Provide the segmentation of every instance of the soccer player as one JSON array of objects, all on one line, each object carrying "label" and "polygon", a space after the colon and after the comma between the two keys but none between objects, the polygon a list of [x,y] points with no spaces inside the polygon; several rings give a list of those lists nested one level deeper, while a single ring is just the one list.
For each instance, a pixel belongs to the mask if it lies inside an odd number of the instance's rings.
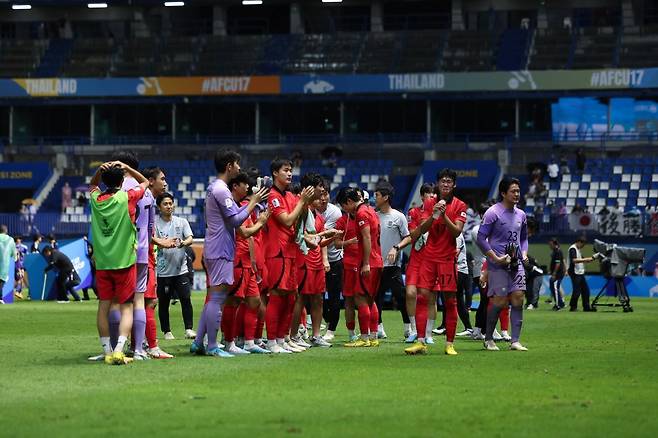
[{"label": "soccer player", "polygon": [[343,251],[342,294],[344,299],[345,313],[345,321],[350,341],[355,341],[359,338],[355,336],[355,310],[354,297],[357,284],[353,282],[348,282],[345,273],[349,271],[358,271],[360,258],[358,244],[356,223],[353,216],[344,211],[336,223],[335,228],[343,232],[342,238],[335,241],[335,247]]},{"label": "soccer player", "polygon": [[[329,264],[329,269],[325,276],[326,287],[327,291],[323,305],[323,317],[327,324],[327,330],[323,338],[325,341],[330,342],[334,339],[336,330],[340,319],[340,301],[343,279],[343,250],[337,247],[336,242],[332,242],[327,248],[327,260]],[[316,210],[325,219],[325,229],[335,229],[337,221],[343,216],[340,208],[329,202],[330,193],[330,186],[327,180],[323,179],[323,190],[318,202]]]},{"label": "soccer player", "polygon": [[558,311],[565,307],[564,300],[560,290],[560,286],[564,276],[565,271],[564,262],[564,256],[557,238],[551,238],[549,241],[549,245],[551,249],[550,274],[549,286],[554,305],[553,310]]},{"label": "soccer player", "polygon": [[155,222],[155,237],[165,240],[174,239],[174,248],[164,247],[160,248],[157,255],[157,294],[160,305],[159,316],[162,333],[172,338],[169,315],[170,296],[176,296],[180,300],[186,338],[191,338],[197,336],[193,329],[193,309],[191,301],[191,286],[188,275],[187,259],[185,249],[193,243],[193,234],[187,219],[173,215],[174,209],[174,197],[166,192],[159,195],[156,201],[160,213]]},{"label": "soccer player", "polygon": [[[209,185],[205,201],[206,231],[204,250],[204,262],[207,270],[208,284],[207,300],[200,319],[196,339],[191,343],[190,352],[196,354],[204,354],[219,357],[232,357],[233,355],[220,349],[217,342],[217,333],[221,324],[222,308],[234,281],[235,231],[249,216],[254,209],[267,195],[268,190],[264,188],[253,194],[248,204],[238,208],[228,187],[228,182],[240,173],[240,154],[230,151],[217,151],[214,162],[218,178]],[[208,338],[208,348],[204,349],[203,340],[206,333]]]},{"label": "soccer player", "polygon": [[271,162],[270,168],[273,180],[273,186],[268,199],[268,207],[271,211],[271,216],[267,223],[268,229],[266,236],[265,247],[266,262],[268,273],[269,299],[266,310],[267,346],[272,353],[279,353],[300,351],[299,347],[285,342],[285,338],[289,332],[292,318],[298,285],[295,262],[298,247],[296,243],[295,226],[301,214],[312,201],[314,194],[314,187],[303,187],[299,198],[288,190],[292,180],[292,164],[290,160],[277,158]]},{"label": "soccer player", "polygon": [[22,238],[18,236],[14,238],[16,250],[15,275],[15,290],[14,294],[16,298],[22,300],[24,297],[22,293],[23,288],[26,286],[26,279],[24,265],[24,259],[28,252],[28,247],[22,243]]},{"label": "soccer player", "polygon": [[[457,180],[457,175],[455,171],[450,169],[443,169],[438,173],[436,188],[440,199],[429,198],[424,204],[424,216],[429,215],[414,232],[420,234],[429,233],[423,255],[424,262],[421,266],[418,284],[418,292],[426,299],[431,310],[435,306],[438,292],[443,293],[446,316],[446,336],[445,355],[456,355],[454,344],[457,323],[456,280],[456,238],[461,234],[467,217],[466,213],[467,205],[453,195]],[[427,334],[427,327],[432,328],[435,321],[429,320],[424,328],[419,320],[418,333],[418,342],[404,351],[408,354],[426,353],[427,349],[423,336],[423,329]]]},{"label": "soccer player", "polygon": [[400,242],[409,236],[408,222],[406,216],[399,211],[391,207],[392,198],[394,194],[394,187],[386,181],[378,184],[375,190],[375,202],[381,227],[381,247],[384,264],[379,290],[377,296],[377,305],[380,310],[379,315],[378,338],[387,338],[382,320],[383,301],[385,292],[390,289],[400,311],[404,327],[404,331],[407,335],[412,330],[406,307],[405,291],[401,268],[402,262]]},{"label": "soccer player", "polygon": [[490,351],[495,351],[499,350],[493,339],[493,333],[501,310],[511,304],[511,314],[512,332],[510,350],[528,351],[519,341],[522,327],[523,303],[526,281],[523,264],[527,262],[527,255],[528,247],[526,214],[516,207],[520,198],[520,182],[514,178],[506,177],[501,180],[498,187],[501,200],[488,209],[484,216],[478,232],[477,243],[487,258],[488,266],[488,295],[492,304],[487,313],[487,328],[485,338],[485,348]]},{"label": "soccer player", "polygon": [[337,202],[345,212],[353,215],[356,223],[360,268],[345,270],[345,282],[354,286],[354,301],[357,308],[361,337],[355,341],[346,343],[345,347],[375,347],[379,345],[377,337],[377,330],[379,323],[379,310],[375,301],[379,287],[383,266],[380,243],[380,226],[379,219],[375,211],[364,202],[362,197],[355,188],[347,187],[341,189],[337,196]]},{"label": "soccer player", "polygon": [[[236,231],[236,246],[234,264],[234,282],[229,296],[224,307],[222,323],[222,329],[226,346],[226,351],[233,355],[254,353],[259,354],[267,354],[271,352],[255,344],[255,337],[257,329],[258,314],[261,304],[260,292],[257,280],[258,266],[255,250],[254,236],[259,233],[269,218],[270,214],[268,210],[264,210],[259,215],[255,223],[249,217]],[[241,206],[248,205],[247,195],[250,194],[250,181],[247,174],[241,172],[228,183],[235,202]],[[244,348],[240,348],[234,340],[240,335],[240,326],[244,332]]]},{"label": "soccer player", "polygon": [[[98,292],[100,297],[97,319],[100,342],[104,352],[106,363],[120,365],[128,363],[129,359],[124,356],[123,349],[133,325],[133,306],[132,301],[135,293],[136,273],[136,260],[137,234],[135,224],[137,205],[142,198],[148,185],[148,180],[134,169],[119,161],[102,164],[90,181],[91,205],[91,230],[94,237]],[[119,331],[116,345],[112,347],[110,340],[110,332],[108,316],[110,305],[114,302],[120,306],[120,316]],[[138,185],[126,191],[121,190],[124,178],[124,172],[136,180]],[[107,190],[102,193],[98,186],[101,178]]]}]

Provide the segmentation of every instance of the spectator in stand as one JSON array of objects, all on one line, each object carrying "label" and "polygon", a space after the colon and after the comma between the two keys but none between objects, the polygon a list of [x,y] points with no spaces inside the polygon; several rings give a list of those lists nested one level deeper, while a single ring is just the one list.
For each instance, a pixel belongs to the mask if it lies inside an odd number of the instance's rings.
[{"label": "spectator in stand", "polygon": [[547,172],[549,177],[552,182],[557,181],[559,174],[559,167],[553,155],[547,167]]},{"label": "spectator in stand", "polygon": [[87,204],[87,199],[84,192],[79,192],[77,199],[77,206],[85,208]]},{"label": "spectator in stand", "polygon": [[576,167],[579,174],[581,174],[584,172],[586,163],[586,156],[582,148],[578,148],[576,152]]},{"label": "spectator in stand", "polygon": [[572,209],[571,213],[574,214],[584,213],[584,209],[583,208],[579,203],[576,203]]},{"label": "spectator in stand", "polygon": [[59,249],[57,241],[55,235],[51,233],[51,234],[48,235],[49,243],[49,244],[51,248],[56,250]]},{"label": "spectator in stand", "polygon": [[62,188],[61,193],[62,200],[61,203],[61,209],[62,213],[64,213],[68,207],[72,207],[73,206],[72,197],[72,190],[68,182],[65,182]]},{"label": "spectator in stand", "polygon": [[570,170],[569,168],[568,161],[564,155],[565,154],[561,154],[560,157],[560,173],[564,175],[566,174],[570,174]]}]

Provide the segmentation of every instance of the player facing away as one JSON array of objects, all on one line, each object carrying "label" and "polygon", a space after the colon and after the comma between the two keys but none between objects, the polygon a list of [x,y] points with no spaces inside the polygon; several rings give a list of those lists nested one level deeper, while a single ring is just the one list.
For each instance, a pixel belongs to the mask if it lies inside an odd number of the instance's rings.
[{"label": "player facing away", "polygon": [[499,184],[500,201],[489,208],[484,215],[477,236],[477,244],[487,258],[488,270],[488,296],[492,304],[487,313],[486,332],[484,345],[488,351],[499,351],[493,339],[493,333],[501,310],[511,305],[511,316],[512,332],[510,350],[528,351],[519,341],[522,327],[523,307],[523,300],[526,287],[526,280],[524,266],[527,262],[528,243],[526,214],[516,206],[520,198],[520,184],[518,179],[505,177]]},{"label": "player facing away", "polygon": [[357,231],[356,237],[358,241],[359,267],[345,270],[345,282],[351,284],[354,289],[354,300],[357,310],[361,334],[360,339],[345,344],[346,347],[378,347],[377,331],[379,323],[379,310],[375,302],[383,269],[383,260],[381,255],[379,218],[374,210],[366,204],[356,188],[347,187],[341,189],[337,196],[337,202],[346,213],[354,215]]},{"label": "player facing away", "polygon": [[[205,354],[218,357],[232,357],[233,355],[220,349],[217,342],[217,335],[221,322],[223,306],[234,280],[235,230],[247,219],[258,203],[267,196],[267,189],[263,188],[252,196],[248,204],[238,208],[227,185],[229,181],[240,173],[240,154],[229,150],[221,150],[216,153],[214,162],[218,178],[208,186],[205,204],[206,226],[204,257],[208,280],[207,299],[198,324],[197,335],[190,348],[190,352],[196,354]],[[203,339],[207,333],[208,345],[204,348]]]},{"label": "player facing away", "polygon": [[[135,218],[138,201],[143,197],[149,181],[138,172],[123,163],[116,161],[104,163],[97,171],[90,182],[91,203],[91,229],[94,240],[97,271],[97,286],[100,299],[97,316],[97,323],[100,340],[104,353],[106,363],[120,365],[128,363],[129,359],[124,356],[123,349],[133,324],[133,301],[136,281],[136,260],[137,234],[135,224]],[[112,347],[110,340],[110,332],[108,314],[112,303],[118,304],[120,311],[119,331],[116,345]],[[121,190],[124,178],[124,171],[139,184],[128,191]],[[103,193],[98,187],[101,179],[107,188]]]},{"label": "player facing away", "polygon": [[267,283],[270,289],[270,293],[266,311],[267,347],[272,353],[288,353],[302,351],[297,346],[284,341],[290,330],[298,285],[295,262],[298,248],[295,237],[295,225],[314,197],[314,187],[307,187],[303,188],[299,197],[290,192],[288,188],[292,180],[292,161],[277,158],[271,162],[270,168],[273,180],[273,184],[268,201],[268,207],[271,211],[271,216],[267,223],[267,232],[265,242],[265,252],[268,275]]},{"label": "player facing away", "polygon": [[[438,192],[439,199],[431,198],[423,204],[424,216],[421,225],[414,230],[411,237],[415,238],[429,231],[427,242],[423,251],[423,258],[420,269],[418,285],[418,294],[426,298],[430,309],[435,308],[438,292],[443,293],[446,316],[446,338],[445,353],[449,355],[457,355],[453,345],[457,325],[456,276],[456,237],[461,234],[467,217],[466,212],[467,208],[466,204],[453,195],[456,185],[457,175],[455,171],[450,169],[442,169],[437,176],[437,182],[435,187]],[[404,351],[408,354],[426,353],[427,349],[423,335],[433,328],[434,320],[423,321],[417,318],[418,326],[418,342]]]}]

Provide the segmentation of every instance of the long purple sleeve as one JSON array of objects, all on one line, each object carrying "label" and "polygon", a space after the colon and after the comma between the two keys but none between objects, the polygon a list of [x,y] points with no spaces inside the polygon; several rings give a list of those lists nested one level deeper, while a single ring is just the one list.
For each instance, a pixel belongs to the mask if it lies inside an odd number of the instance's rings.
[{"label": "long purple sleeve", "polygon": [[228,217],[227,220],[232,227],[235,228],[241,226],[244,221],[248,218],[250,213],[247,209],[247,205],[244,205],[237,209],[237,214]]},{"label": "long purple sleeve", "polygon": [[493,250],[488,240],[488,238],[493,230],[493,226],[497,218],[492,208],[489,208],[483,217],[482,223],[481,223],[478,231],[476,243],[481,250],[484,256],[488,251]]}]

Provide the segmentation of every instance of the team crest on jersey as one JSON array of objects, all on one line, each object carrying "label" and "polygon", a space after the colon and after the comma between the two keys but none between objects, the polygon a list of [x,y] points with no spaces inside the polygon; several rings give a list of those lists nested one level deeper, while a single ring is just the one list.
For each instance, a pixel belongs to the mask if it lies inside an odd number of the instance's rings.
[{"label": "team crest on jersey", "polygon": [[280,201],[277,199],[273,199],[272,202],[273,206],[276,208],[280,207]]},{"label": "team crest on jersey", "polygon": [[228,198],[226,199],[225,200],[225,204],[226,208],[232,208],[230,207],[234,204],[233,203],[232,199]]},{"label": "team crest on jersey", "polygon": [[361,226],[365,225],[365,221],[361,220],[363,221],[359,221],[358,224],[360,226]]},{"label": "team crest on jersey", "polygon": [[460,215],[465,218],[467,217],[467,216],[466,212],[461,212],[461,213]]}]

